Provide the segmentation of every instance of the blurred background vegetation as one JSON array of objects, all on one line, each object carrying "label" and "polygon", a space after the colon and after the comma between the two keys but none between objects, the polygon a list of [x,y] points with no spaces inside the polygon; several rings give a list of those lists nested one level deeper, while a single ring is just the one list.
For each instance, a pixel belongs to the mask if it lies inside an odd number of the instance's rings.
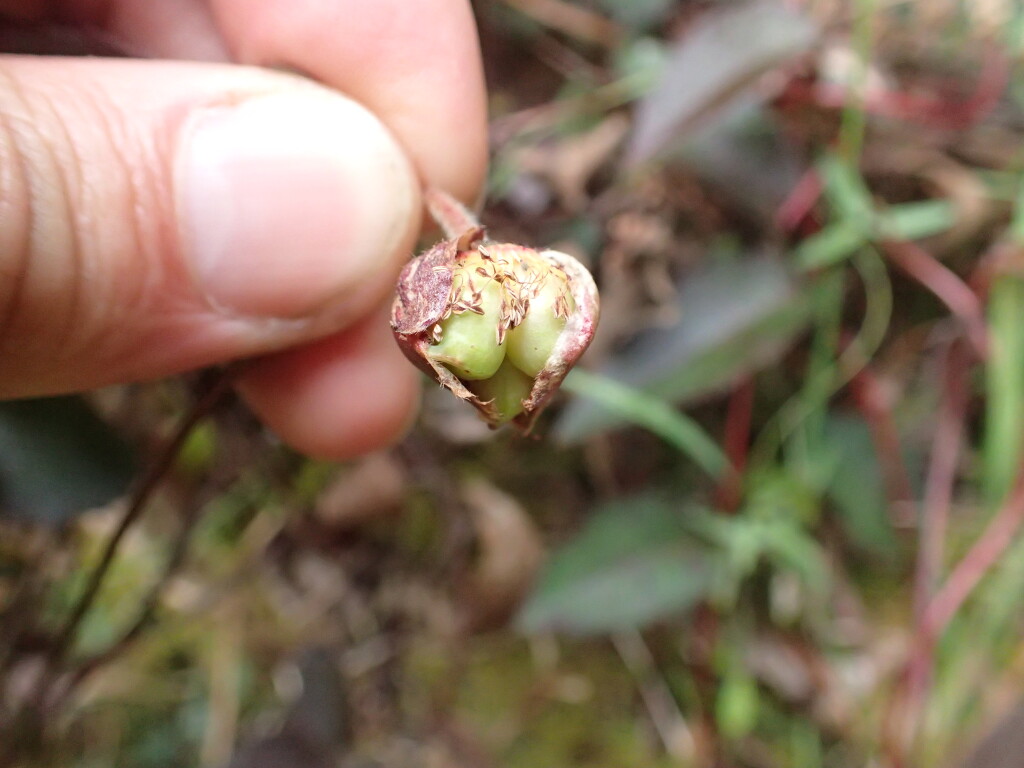
[{"label": "blurred background vegetation", "polygon": [[485,0],[476,4],[491,95],[493,164],[484,218],[495,238],[560,248],[590,264],[603,290],[603,322],[594,345],[533,437],[488,432],[465,405],[430,387],[420,422],[400,446],[343,467],[309,461],[284,449],[233,399],[221,373],[0,407],[0,766],[474,766],[1010,767],[1024,755],[1024,462],[1024,9],[1014,0],[718,0]]}]

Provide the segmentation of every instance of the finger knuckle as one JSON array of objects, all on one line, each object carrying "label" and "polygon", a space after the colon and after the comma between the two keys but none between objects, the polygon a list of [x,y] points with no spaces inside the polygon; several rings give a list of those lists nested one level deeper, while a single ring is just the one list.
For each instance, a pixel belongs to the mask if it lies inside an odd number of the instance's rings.
[{"label": "finger knuckle", "polygon": [[55,357],[74,356],[102,344],[103,333],[130,304],[140,301],[147,282],[144,269],[132,274],[112,274],[107,266],[122,259],[126,250],[144,253],[155,237],[148,212],[156,196],[151,172],[142,159],[146,152],[132,136],[123,113],[98,85],[76,81],[73,87],[55,78],[32,79],[31,89],[12,68],[0,67],[0,131],[0,350],[6,355],[24,353],[37,358],[41,347]]}]

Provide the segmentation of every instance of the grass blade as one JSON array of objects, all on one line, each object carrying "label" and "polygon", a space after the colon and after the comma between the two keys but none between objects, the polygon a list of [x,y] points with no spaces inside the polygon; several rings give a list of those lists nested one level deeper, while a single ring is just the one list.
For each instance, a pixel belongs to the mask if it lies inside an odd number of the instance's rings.
[{"label": "grass blade", "polygon": [[664,401],[609,378],[578,369],[571,372],[562,387],[577,395],[592,399],[617,416],[649,430],[686,455],[711,476],[719,479],[729,468],[729,461],[721,449],[697,423]]}]

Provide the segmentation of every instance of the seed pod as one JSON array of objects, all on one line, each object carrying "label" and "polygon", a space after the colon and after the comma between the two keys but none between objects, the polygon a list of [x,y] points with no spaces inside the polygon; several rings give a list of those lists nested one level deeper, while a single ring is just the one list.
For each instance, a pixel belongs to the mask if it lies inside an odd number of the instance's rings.
[{"label": "seed pod", "polygon": [[448,237],[409,262],[400,274],[390,322],[398,345],[410,360],[455,395],[471,403],[492,427],[511,421],[526,433],[593,338],[599,314],[598,292],[590,274],[577,260],[564,253],[490,241],[470,213],[445,193],[432,189],[427,192],[428,208]]}]

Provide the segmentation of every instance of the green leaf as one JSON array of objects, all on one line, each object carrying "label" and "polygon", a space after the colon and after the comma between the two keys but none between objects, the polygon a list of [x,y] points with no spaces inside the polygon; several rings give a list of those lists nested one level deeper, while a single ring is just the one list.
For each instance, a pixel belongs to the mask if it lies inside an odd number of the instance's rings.
[{"label": "green leaf", "polygon": [[895,205],[878,214],[876,225],[876,236],[882,239],[915,240],[938,234],[947,230],[955,224],[955,207],[947,200],[926,200]]},{"label": "green leaf", "polygon": [[949,229],[955,221],[955,207],[947,200],[927,200],[894,205],[882,211],[877,211],[869,189],[857,169],[831,153],[823,157],[817,166],[822,179],[824,197],[830,205],[834,216],[831,222],[820,231],[802,241],[795,252],[798,265],[803,269],[816,269],[838,263],[853,255],[866,244],[877,239],[914,240],[934,235]]},{"label": "green leaf", "polygon": [[716,698],[716,721],[723,736],[729,739],[736,739],[744,737],[752,731],[756,724],[759,710],[759,693],[756,681],[743,670],[734,668],[727,673],[720,686]]},{"label": "green leaf", "polygon": [[725,581],[719,581],[720,595],[731,600],[735,595],[735,587],[753,574],[760,563],[767,561],[776,568],[792,572],[816,591],[828,587],[829,571],[820,546],[804,523],[806,500],[797,495],[772,499],[763,497],[764,489],[756,486],[764,481],[751,477],[750,501],[738,515],[727,516],[699,507],[690,508],[686,521],[688,530],[703,541],[710,542],[722,556],[717,573]]},{"label": "green leaf", "polygon": [[870,233],[867,227],[849,220],[838,220],[803,240],[795,250],[795,259],[798,266],[804,270],[820,269],[840,262],[852,256],[868,242]]},{"label": "green leaf", "polygon": [[856,169],[836,155],[828,153],[816,165],[822,181],[823,195],[831,207],[834,214],[833,220],[820,231],[802,241],[795,251],[796,262],[800,268],[806,270],[823,268],[840,262],[852,256],[869,241],[874,231],[876,219],[872,197],[864,180]]},{"label": "green leaf", "polygon": [[626,98],[633,100],[641,97],[655,86],[659,79],[667,57],[666,47],[663,41],[655,37],[643,37],[624,41],[612,54],[613,58],[612,65],[615,76],[624,89]]},{"label": "green leaf", "polygon": [[1016,192],[1014,199],[1014,209],[1010,227],[1009,233],[1014,242],[1019,245],[1024,244],[1024,177],[1018,177]]},{"label": "green leaf", "polygon": [[789,520],[772,525],[760,524],[761,541],[765,556],[774,567],[794,573],[800,577],[807,586],[815,590],[827,590],[830,583],[830,572],[820,545],[808,531]]},{"label": "green leaf", "polygon": [[986,403],[986,425],[983,445],[982,482],[985,499],[993,508],[999,505],[1011,489],[1024,451],[1024,324],[1024,279],[1012,274],[997,276],[990,289],[987,310],[991,338],[990,353],[985,365]]},{"label": "green leaf", "polygon": [[635,30],[650,27],[663,21],[674,8],[675,4],[674,0],[598,0],[598,4],[601,10],[628,27]]},{"label": "green leaf", "polygon": [[[986,310],[991,340],[989,356],[985,363],[986,414],[983,444],[982,485],[985,500],[990,507],[997,507],[1011,490],[1024,449],[1024,339],[1024,325],[1020,322],[1024,312],[1024,279],[1012,272],[996,275],[990,288]],[[1009,233],[1011,240],[1018,248],[1024,244],[1024,176],[1019,182]]]},{"label": "green leaf", "polygon": [[867,553],[889,559],[897,554],[897,539],[888,514],[888,505],[881,471],[868,427],[861,419],[831,415],[826,424],[821,452],[833,467],[826,494],[835,508],[839,521],[853,545]]},{"label": "green leaf", "polygon": [[824,196],[834,210],[837,218],[860,228],[868,229],[874,221],[874,203],[869,189],[857,169],[836,155],[828,154],[820,160],[817,167],[822,178]]},{"label": "green leaf", "polygon": [[771,226],[778,209],[789,196],[806,169],[804,157],[789,139],[781,122],[775,114],[753,96],[738,98],[701,126],[672,156],[691,169],[705,182],[729,197],[766,226]]},{"label": "green leaf", "polygon": [[61,524],[78,512],[105,504],[124,493],[135,472],[131,450],[78,396],[0,402],[0,514],[52,524]]},{"label": "green leaf", "polygon": [[660,153],[714,110],[730,102],[774,68],[810,49],[820,34],[809,18],[774,2],[762,1],[749,3],[725,4],[701,16],[675,45],[664,68],[659,85],[638,104],[633,139],[627,152],[630,161],[636,163],[648,160]]},{"label": "green leaf", "polygon": [[697,423],[662,400],[607,378],[577,369],[570,373],[562,386],[568,391],[599,403],[611,413],[645,428],[657,435],[689,457],[710,475],[717,477],[723,475],[729,465],[728,459],[719,447]]},{"label": "green leaf", "polygon": [[532,594],[518,616],[517,626],[526,633],[560,630],[578,634],[594,634],[639,627],[661,618],[688,610],[709,593],[712,580],[712,563],[709,551],[687,532],[683,512],[675,505],[648,498],[636,498],[608,506],[597,512],[579,536],[553,555],[544,569]]}]

